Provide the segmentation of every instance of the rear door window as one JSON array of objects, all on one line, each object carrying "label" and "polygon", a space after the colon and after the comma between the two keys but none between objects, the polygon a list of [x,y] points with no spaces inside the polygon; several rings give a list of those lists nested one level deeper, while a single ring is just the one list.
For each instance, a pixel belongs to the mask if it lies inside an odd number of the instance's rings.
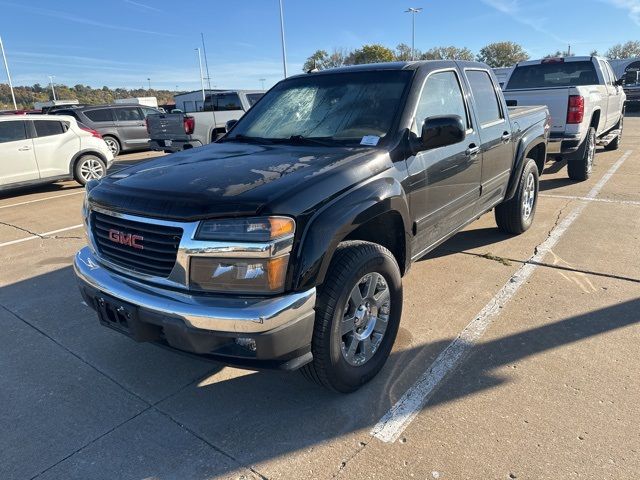
[{"label": "rear door window", "polygon": [[23,140],[27,138],[25,125],[25,121],[0,121],[0,143],[5,143]]},{"label": "rear door window", "polygon": [[63,124],[64,123],[59,121],[41,120],[34,120],[34,124],[36,132],[38,138],[64,134],[67,129]]},{"label": "rear door window", "polygon": [[160,113],[159,111],[152,108],[141,107],[141,109],[145,118],[150,115],[152,115]]},{"label": "rear door window", "polygon": [[96,122],[113,122],[113,117],[111,108],[106,108],[102,109],[90,110],[83,112],[91,121]]},{"label": "rear door window", "polygon": [[595,85],[600,83],[596,71],[595,66],[592,61],[574,61],[570,62],[556,61],[552,62],[532,65],[525,65],[516,67],[509,80],[506,90],[520,89],[539,88],[567,87],[576,86]]},{"label": "rear door window", "polygon": [[116,118],[119,121],[140,121],[144,119],[141,112],[139,108],[135,107],[123,107],[114,109]]},{"label": "rear door window", "polygon": [[467,70],[466,72],[475,102],[479,122],[483,126],[492,123],[500,121],[504,118],[496,90],[493,82],[488,72],[483,70]]},{"label": "rear door window", "polygon": [[206,97],[204,108],[205,111],[232,111],[243,110],[238,94],[234,93],[230,93],[228,94],[217,94]]},{"label": "rear door window", "polygon": [[248,101],[250,106],[252,106],[265,94],[259,93],[251,93],[246,95]]}]

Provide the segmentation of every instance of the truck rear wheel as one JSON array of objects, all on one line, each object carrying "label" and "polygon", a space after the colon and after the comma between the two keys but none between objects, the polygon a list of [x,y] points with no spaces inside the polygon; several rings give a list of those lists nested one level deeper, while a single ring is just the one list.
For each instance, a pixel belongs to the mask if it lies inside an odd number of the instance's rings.
[{"label": "truck rear wheel", "polygon": [[596,128],[590,127],[586,138],[582,145],[578,151],[576,157],[568,159],[567,166],[569,178],[575,181],[585,181],[591,176],[596,148]]},{"label": "truck rear wheel", "polygon": [[381,245],[360,241],[350,241],[340,244],[334,256],[326,279],[318,297],[312,345],[313,361],[302,368],[303,375],[309,380],[334,391],[345,393],[353,392],[373,378],[384,365],[390,353],[397,334],[402,311],[402,284],[400,270],[392,253]]},{"label": "truck rear wheel", "polygon": [[538,194],[539,190],[539,175],[536,163],[533,159],[526,159],[526,160],[516,193],[512,199],[502,203],[495,208],[495,218],[499,229],[506,233],[515,234],[520,234],[529,229],[533,222],[537,205]]}]

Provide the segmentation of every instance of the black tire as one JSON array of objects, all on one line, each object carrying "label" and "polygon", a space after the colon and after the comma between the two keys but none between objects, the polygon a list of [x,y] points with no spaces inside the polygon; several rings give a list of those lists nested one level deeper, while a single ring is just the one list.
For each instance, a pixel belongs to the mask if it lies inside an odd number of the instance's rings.
[{"label": "black tire", "polygon": [[[312,341],[313,361],[301,368],[302,374],[308,379],[331,390],[343,393],[353,392],[372,379],[381,369],[389,356],[396,337],[402,312],[402,283],[400,271],[396,260],[390,251],[377,244],[360,241],[349,241],[340,244],[334,255],[327,276],[319,294],[316,306],[316,317]],[[367,298],[375,297],[375,291],[388,291],[388,308],[382,308],[369,316],[364,312],[364,318],[358,318],[356,312],[364,310],[354,309],[353,331],[342,333],[343,318],[353,307],[352,294],[358,286],[358,292],[362,293],[358,282],[366,278],[375,278],[374,295],[361,300],[368,304]],[[366,331],[370,321],[387,316],[386,328],[378,342],[377,347],[367,352],[363,342],[358,344],[353,351],[351,363],[347,358],[345,336],[354,342],[358,323],[367,324],[362,330]],[[358,365],[353,363],[357,350],[362,358],[371,355],[369,359]],[[378,331],[374,329],[370,334],[369,341],[374,341],[374,335]],[[370,349],[373,343],[368,343]],[[364,286],[368,285],[365,279]]]},{"label": "black tire", "polygon": [[586,138],[579,150],[574,158],[569,158],[567,162],[567,166],[569,178],[575,181],[586,181],[591,175],[595,156],[596,142],[596,131],[594,127],[590,127]]},{"label": "black tire", "polygon": [[498,205],[495,209],[495,218],[499,229],[505,233],[514,234],[521,234],[528,230],[532,224],[534,219],[537,205],[539,189],[539,174],[536,162],[532,159],[527,159],[520,178],[517,190],[513,198]]},{"label": "black tire", "polygon": [[614,130],[619,130],[619,133],[614,140],[605,147],[605,151],[614,151],[619,149],[621,144],[624,122],[624,110],[622,115],[618,122],[614,128]]},{"label": "black tire", "polygon": [[121,146],[119,141],[117,138],[110,135],[104,135],[103,139],[107,145],[107,146],[111,151],[114,157],[116,157],[120,154],[121,150]]},{"label": "black tire", "polygon": [[79,184],[83,186],[91,180],[97,180],[103,178],[107,171],[106,163],[102,159],[95,155],[87,154],[79,158],[74,165],[74,178]]}]

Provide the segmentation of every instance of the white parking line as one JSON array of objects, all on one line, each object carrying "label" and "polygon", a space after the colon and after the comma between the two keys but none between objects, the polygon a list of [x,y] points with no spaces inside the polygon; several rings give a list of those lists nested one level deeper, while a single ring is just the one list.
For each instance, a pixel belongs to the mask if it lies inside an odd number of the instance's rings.
[{"label": "white parking line", "polygon": [[0,206],[0,209],[15,207],[34,203],[39,202],[65,197],[84,193],[84,189],[80,190],[82,191],[78,191],[60,195],[36,199],[13,204],[5,205]]},{"label": "white parking line", "polygon": [[640,206],[640,201],[609,199],[593,198],[578,196],[559,195],[553,194],[542,194],[539,196],[543,197],[552,198],[567,199],[583,201],[592,202],[610,203],[615,204],[629,205],[633,205]]},{"label": "white parking line", "polygon": [[83,224],[77,225],[43,233],[42,234],[34,235],[28,237],[7,242],[0,244],[0,248],[32,240],[45,238],[55,234],[63,232],[80,228],[84,226]]},{"label": "white parking line", "polygon": [[[379,421],[369,433],[383,442],[394,442],[418,414],[442,381],[455,370],[497,317],[502,309],[538,267],[537,265],[556,244],[567,230],[587,207],[588,202],[577,205],[550,233],[548,237],[537,249],[534,255],[521,267],[517,271],[494,297],[451,343],[441,353],[415,384],[408,389],[405,393]],[[595,198],[604,186],[630,155],[633,151],[627,151],[609,170],[585,197],[591,199]]]}]

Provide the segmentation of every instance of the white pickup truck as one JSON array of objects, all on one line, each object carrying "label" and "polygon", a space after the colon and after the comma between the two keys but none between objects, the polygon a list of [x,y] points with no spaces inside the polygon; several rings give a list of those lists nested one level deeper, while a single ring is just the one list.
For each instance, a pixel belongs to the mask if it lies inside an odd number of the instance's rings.
[{"label": "white pickup truck", "polygon": [[570,178],[577,181],[585,180],[590,177],[597,144],[603,146],[608,150],[618,149],[621,140],[626,96],[608,61],[598,57],[568,57],[566,58],[551,58],[522,62],[516,65],[504,89],[504,94],[508,106],[546,105],[551,113],[552,123],[547,153],[558,160],[566,158]]},{"label": "white pickup truck", "polygon": [[231,90],[227,91],[220,91],[206,96],[203,110],[197,112],[175,113],[152,115],[146,117],[147,132],[150,136],[150,149],[171,153],[205,145],[214,141],[223,135],[226,131],[227,123],[237,121],[264,95],[264,91]]}]

